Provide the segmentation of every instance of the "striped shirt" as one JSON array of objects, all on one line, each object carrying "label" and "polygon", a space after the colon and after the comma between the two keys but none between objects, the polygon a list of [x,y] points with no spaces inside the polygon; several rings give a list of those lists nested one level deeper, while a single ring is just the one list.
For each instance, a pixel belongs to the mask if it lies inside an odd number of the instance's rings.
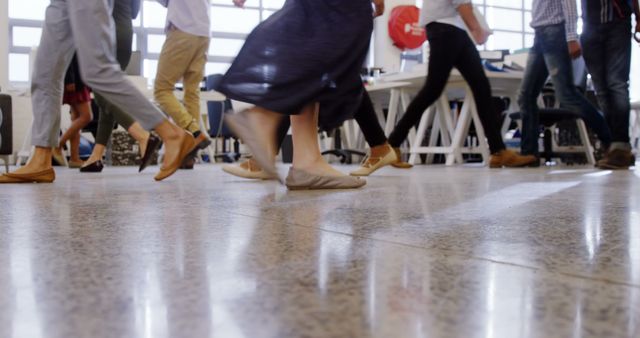
[{"label": "striped shirt", "polygon": [[582,0],[582,5],[583,19],[586,23],[593,24],[599,24],[622,20],[628,20],[633,12],[633,5],[631,0]]},{"label": "striped shirt", "polygon": [[535,29],[540,27],[564,23],[565,25],[567,41],[573,41],[578,40],[577,29],[577,21],[578,17],[577,12],[576,0],[533,0],[532,7],[532,20],[530,26]]}]

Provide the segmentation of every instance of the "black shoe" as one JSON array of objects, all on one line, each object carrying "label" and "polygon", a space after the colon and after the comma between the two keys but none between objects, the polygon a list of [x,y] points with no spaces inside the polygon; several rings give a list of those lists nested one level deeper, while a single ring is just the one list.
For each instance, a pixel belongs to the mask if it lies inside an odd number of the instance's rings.
[{"label": "black shoe", "polygon": [[92,163],[86,166],[84,166],[80,168],[80,172],[93,173],[99,173],[103,171],[104,166],[101,160]]},{"label": "black shoe", "polygon": [[162,140],[158,137],[152,134],[151,134],[149,138],[145,152],[141,160],[141,163],[139,168],[139,172],[142,172],[150,163],[152,159],[155,152],[160,148],[162,144]]},{"label": "black shoe", "polygon": [[184,161],[182,163],[180,167],[180,169],[186,170],[190,170],[194,169],[194,166],[196,161],[194,157],[186,157]]}]

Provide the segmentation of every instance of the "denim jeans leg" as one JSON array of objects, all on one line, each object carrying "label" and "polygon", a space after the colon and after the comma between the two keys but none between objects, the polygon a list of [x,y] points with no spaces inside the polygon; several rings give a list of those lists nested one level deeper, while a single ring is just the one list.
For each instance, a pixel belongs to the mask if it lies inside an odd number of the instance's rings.
[{"label": "denim jeans leg", "polygon": [[580,113],[586,124],[594,131],[605,146],[608,146],[611,142],[611,135],[607,124],[603,116],[578,90],[574,83],[573,68],[572,61],[568,52],[568,45],[565,38],[565,33],[563,24],[543,27],[542,40],[542,45],[545,62],[553,83],[556,95],[561,107],[576,112]]},{"label": "denim jeans leg", "polygon": [[539,40],[536,35],[536,42],[534,42],[534,46],[530,49],[526,68],[518,99],[518,102],[522,116],[522,124],[521,153],[524,154],[538,156],[539,152],[538,141],[540,132],[538,107],[537,102],[538,97],[546,81],[548,74],[541,51],[539,47]]}]

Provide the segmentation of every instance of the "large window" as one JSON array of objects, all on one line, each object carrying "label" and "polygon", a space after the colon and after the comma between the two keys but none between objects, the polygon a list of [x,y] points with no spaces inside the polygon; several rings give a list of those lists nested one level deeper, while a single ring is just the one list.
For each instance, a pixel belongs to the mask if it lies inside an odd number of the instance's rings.
[{"label": "large window", "polygon": [[[231,0],[211,0],[211,20],[212,38],[206,68],[206,74],[219,73],[224,73],[241,47],[248,33],[258,24],[284,5],[285,0],[247,0],[244,9],[234,7]],[[46,7],[50,0],[9,0],[9,30],[10,34],[9,79],[13,84],[28,83],[30,74],[30,55],[32,48],[39,44]],[[140,52],[142,56],[142,67],[143,75],[151,81],[155,78],[157,63],[165,37],[164,32],[166,9],[153,0],[143,0],[140,14],[134,22],[134,44],[133,49]]]}]

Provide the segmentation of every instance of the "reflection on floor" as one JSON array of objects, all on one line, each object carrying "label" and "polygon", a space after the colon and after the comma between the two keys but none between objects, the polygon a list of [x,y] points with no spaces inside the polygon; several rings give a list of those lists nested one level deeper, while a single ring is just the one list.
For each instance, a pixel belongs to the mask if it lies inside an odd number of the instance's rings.
[{"label": "reflection on floor", "polygon": [[384,169],[368,180],[368,187],[357,191],[321,192],[289,192],[272,182],[243,181],[223,174],[218,166],[201,166],[192,171],[182,171],[164,183],[153,183],[153,168],[143,175],[132,168],[107,168],[103,174],[85,174],[59,169],[56,184],[0,186],[0,338],[98,337],[530,337],[640,337],[640,171],[610,172],[581,167],[501,170],[472,167],[417,167],[411,170]]}]

